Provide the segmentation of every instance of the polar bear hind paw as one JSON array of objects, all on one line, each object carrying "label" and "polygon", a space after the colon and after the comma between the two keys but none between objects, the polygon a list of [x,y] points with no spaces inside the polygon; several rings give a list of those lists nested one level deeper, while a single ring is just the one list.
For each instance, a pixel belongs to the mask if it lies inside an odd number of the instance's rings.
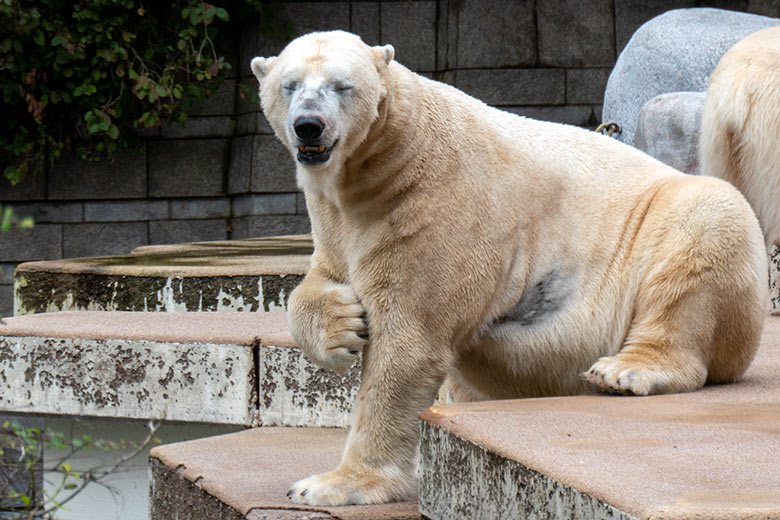
[{"label": "polar bear hind paw", "polygon": [[706,379],[706,368],[695,363],[689,363],[687,367],[683,365],[673,366],[662,366],[649,361],[645,362],[636,359],[626,360],[619,354],[601,358],[586,372],[581,376],[587,381],[604,391],[621,394],[630,394],[642,396],[666,393],[686,392],[695,390],[702,387]]}]

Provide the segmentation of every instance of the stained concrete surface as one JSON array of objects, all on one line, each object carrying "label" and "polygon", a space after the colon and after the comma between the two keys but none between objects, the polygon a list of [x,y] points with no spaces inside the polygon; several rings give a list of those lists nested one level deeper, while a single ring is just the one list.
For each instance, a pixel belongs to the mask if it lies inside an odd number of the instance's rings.
[{"label": "stained concrete surface", "polygon": [[140,419],[153,418],[181,421],[245,425],[346,427],[349,423],[351,410],[359,382],[359,363],[341,376],[325,370],[308,361],[288,333],[286,313],[193,312],[163,313],[74,311],[9,317],[0,328],[0,411]]},{"label": "stained concrete surface", "polygon": [[309,234],[255,239],[141,247],[127,255],[31,262],[23,263],[16,267],[14,279],[14,315],[68,310],[135,311],[262,311],[285,310],[290,293],[300,283],[308,269],[313,246]]},{"label": "stained concrete surface", "polygon": [[[285,495],[290,484],[311,474],[330,470],[337,467],[346,438],[347,431],[343,429],[311,428],[256,428],[243,432],[156,447],[150,453],[152,472],[151,501],[151,520],[171,519],[173,514],[183,515],[178,518],[188,518],[188,512],[197,512],[190,518],[213,518],[258,520],[262,518],[316,519],[367,520],[411,520],[420,518],[415,502],[407,502],[369,506],[318,507],[293,505]],[[168,492],[172,485],[178,492]]]},{"label": "stained concrete surface", "polygon": [[741,383],[708,387],[692,393],[642,397],[601,395],[501,401],[434,406],[423,414],[420,511],[432,518],[470,517],[489,518],[492,514],[512,512],[509,506],[520,497],[536,497],[537,514],[543,517],[568,518],[572,511],[581,511],[581,518],[756,519],[780,518],[780,317],[768,317],[758,354]]}]

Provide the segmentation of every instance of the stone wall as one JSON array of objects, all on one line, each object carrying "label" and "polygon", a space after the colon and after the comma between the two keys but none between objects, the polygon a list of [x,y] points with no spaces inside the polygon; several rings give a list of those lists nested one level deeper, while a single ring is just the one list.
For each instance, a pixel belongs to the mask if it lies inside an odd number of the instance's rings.
[{"label": "stone wall", "polygon": [[[186,127],[166,127],[148,133],[141,145],[118,154],[113,160],[95,164],[65,158],[15,187],[0,187],[0,203],[11,203],[19,215],[35,217],[35,229],[0,234],[0,314],[10,315],[12,292],[10,276],[16,264],[23,261],[120,254],[142,245],[236,238],[306,232],[309,228],[304,199],[295,186],[293,162],[277,141],[252,98],[257,86],[248,65],[252,56],[277,54],[286,42],[261,33],[257,21],[245,20],[241,33],[222,44],[231,49],[232,74],[216,94],[195,108]],[[531,117],[594,128],[599,123],[604,87],[617,56],[635,30],[652,17],[675,7],[712,6],[780,17],[777,0],[710,1],[672,0],[540,0],[534,1],[464,0],[404,1],[282,2],[277,21],[299,34],[314,30],[345,29],[360,34],[368,44],[393,43],[398,61],[419,72],[451,84],[492,104]]]}]

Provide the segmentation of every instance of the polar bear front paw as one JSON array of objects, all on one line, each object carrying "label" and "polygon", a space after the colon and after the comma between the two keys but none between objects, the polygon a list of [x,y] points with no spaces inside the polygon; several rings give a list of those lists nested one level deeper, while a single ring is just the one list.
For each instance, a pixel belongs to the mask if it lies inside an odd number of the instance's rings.
[{"label": "polar bear front paw", "polygon": [[321,338],[321,349],[315,357],[317,362],[325,368],[333,370],[341,374],[352,366],[368,342],[368,329],[365,316],[365,309],[352,288],[347,285],[335,284],[326,288],[323,292],[324,303],[323,328]]},{"label": "polar bear front paw", "polygon": [[328,506],[383,503],[410,500],[416,496],[416,482],[408,476],[395,472],[391,475],[370,471],[351,472],[347,470],[338,469],[331,472],[311,476],[294,483],[286,494],[293,502],[298,504]]}]

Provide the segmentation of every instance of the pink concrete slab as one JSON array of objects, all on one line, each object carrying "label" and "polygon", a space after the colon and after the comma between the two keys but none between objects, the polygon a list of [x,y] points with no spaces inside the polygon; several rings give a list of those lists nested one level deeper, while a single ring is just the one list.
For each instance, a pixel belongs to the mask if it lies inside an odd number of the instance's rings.
[{"label": "pink concrete slab", "polygon": [[456,436],[538,472],[564,485],[589,495],[640,518],[731,519],[780,518],[780,317],[768,317],[758,354],[742,382],[730,385],[710,386],[694,393],[643,397],[601,395],[488,402],[434,406],[423,414],[423,420],[447,430]]},{"label": "pink concrete slab", "polygon": [[15,336],[93,339],[119,339],[167,342],[251,345],[258,341],[264,345],[294,346],[287,327],[287,314],[283,312],[147,312],[66,311],[25,315],[3,319],[6,324],[0,324],[0,336]]},{"label": "pink concrete slab", "polygon": [[16,269],[16,273],[33,272],[45,272],[58,273],[166,277],[206,277],[229,276],[257,276],[266,275],[307,274],[309,267],[309,255],[279,255],[273,256],[237,255],[231,256],[205,255],[197,257],[185,257],[175,256],[159,258],[137,258],[132,255],[28,262],[19,265]]},{"label": "pink concrete slab", "polygon": [[310,233],[300,235],[291,235],[245,239],[240,240],[209,241],[175,244],[140,246],[132,250],[132,255],[167,255],[171,254],[184,255],[198,255],[206,251],[217,249],[225,253],[266,254],[311,254],[313,250],[313,241]]},{"label": "pink concrete slab", "polygon": [[321,428],[253,428],[243,432],[154,447],[149,456],[160,460],[166,467],[176,471],[189,482],[196,482],[200,488],[249,518],[262,518],[262,510],[302,510],[326,512],[336,518],[344,520],[361,520],[420,519],[416,503],[408,502],[370,506],[315,507],[293,505],[285,495],[290,484],[311,474],[327,471],[337,467],[346,438],[346,430]]},{"label": "pink concrete slab", "polygon": [[309,234],[296,236],[274,237],[232,241],[222,241],[156,246],[146,246],[138,248],[128,255],[29,262],[21,264],[16,268],[17,273],[32,272],[166,277],[200,277],[305,274],[309,268],[309,260],[313,246]]}]

